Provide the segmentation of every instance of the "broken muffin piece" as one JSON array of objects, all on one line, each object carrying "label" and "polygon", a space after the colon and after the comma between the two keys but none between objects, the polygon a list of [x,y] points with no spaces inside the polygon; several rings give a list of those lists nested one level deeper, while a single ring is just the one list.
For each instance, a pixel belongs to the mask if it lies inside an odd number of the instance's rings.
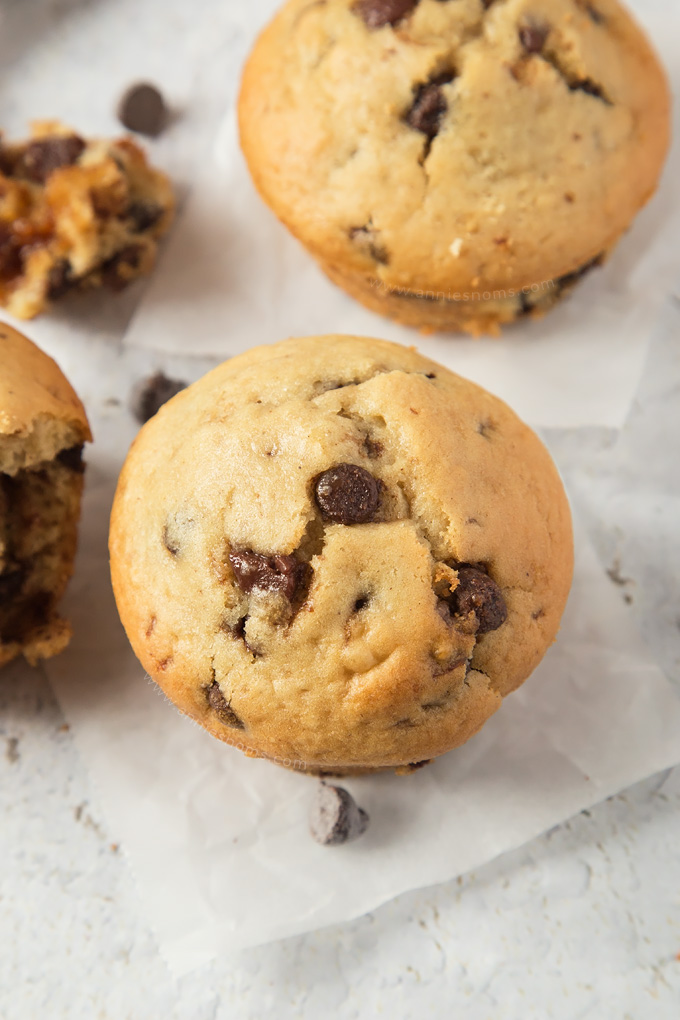
[{"label": "broken muffin piece", "polygon": [[29,319],[41,313],[53,302],[75,288],[107,287],[118,291],[138,277],[148,274],[154,266],[159,239],[167,232],[174,214],[174,196],[167,176],[150,166],[142,149],[128,137],[116,140],[85,140],[60,122],[35,122],[31,140],[10,145],[0,138],[0,304],[18,318]]},{"label": "broken muffin piece", "polygon": [[71,637],[70,625],[58,615],[57,606],[73,570],[84,476],[83,445],[92,438],[83,406],[56,363],[22,335],[5,324],[0,324],[0,541],[0,666],[22,654],[32,664],[61,652]]}]

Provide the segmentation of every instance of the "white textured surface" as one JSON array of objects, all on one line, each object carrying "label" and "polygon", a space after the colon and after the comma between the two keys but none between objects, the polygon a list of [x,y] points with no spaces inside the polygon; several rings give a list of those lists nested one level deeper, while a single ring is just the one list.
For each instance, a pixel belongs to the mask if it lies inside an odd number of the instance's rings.
[{"label": "white textured surface", "polygon": [[[404,896],[355,923],[230,956],[177,984],[168,977],[140,914],[138,898],[114,833],[106,828],[93,790],[42,673],[16,664],[0,673],[0,1016],[2,1020],[163,1018],[182,1020],[287,1017],[464,1017],[473,1020],[677,1020],[680,998],[680,770],[648,780],[461,881]],[[101,120],[81,86],[84,68],[104,67],[112,82],[147,73],[161,81],[180,105],[222,72],[231,81],[234,61],[245,47],[235,2],[193,4],[156,0],[4,1],[0,46],[3,77],[0,120],[17,131],[29,113],[58,112],[87,128],[108,129],[106,118],[115,90],[101,92]],[[633,414],[622,435],[593,430],[551,436],[600,552],[668,675],[680,685],[680,474],[677,451],[680,417],[680,305],[667,305]],[[92,346],[115,347],[134,296],[102,312],[88,303],[73,326],[63,317],[63,332],[97,336]],[[45,84],[40,111],[22,108],[21,77],[8,75],[8,46],[15,70]],[[93,26],[90,46],[72,46],[67,26],[80,7]],[[178,145],[167,155],[188,176],[195,154]],[[130,21],[130,37],[111,46],[113,21]],[[208,126],[211,112],[206,104],[195,115]],[[652,0],[659,12],[676,0]],[[117,378],[111,377],[111,397],[118,395]]]}]

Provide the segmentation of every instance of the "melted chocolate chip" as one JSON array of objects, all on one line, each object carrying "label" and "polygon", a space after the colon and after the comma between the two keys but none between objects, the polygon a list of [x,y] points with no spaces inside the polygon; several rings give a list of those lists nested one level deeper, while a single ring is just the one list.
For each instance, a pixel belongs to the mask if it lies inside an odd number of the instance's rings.
[{"label": "melted chocolate chip", "polygon": [[117,110],[117,115],[122,124],[131,131],[150,136],[156,136],[161,132],[167,121],[168,113],[165,101],[161,93],[154,85],[147,83],[138,83],[129,87],[120,99]]},{"label": "melted chocolate chip", "polygon": [[223,694],[216,680],[207,689],[207,696],[209,704],[224,724],[237,729],[245,729],[244,724],[228,703]]},{"label": "melted chocolate chip", "polygon": [[364,227],[352,227],[349,231],[349,237],[357,246],[361,250],[367,254],[376,262],[383,265],[389,265],[389,254],[386,248],[378,242],[379,234],[372,226],[368,225]]},{"label": "melted chocolate chip", "polygon": [[394,26],[413,10],[420,0],[359,0],[352,8],[363,20],[369,29],[376,29],[389,25]]},{"label": "melted chocolate chip", "polygon": [[384,451],[384,446],[380,441],[375,440],[368,436],[366,436],[363,443],[364,450],[367,456],[371,459],[376,459],[380,457]]},{"label": "melted chocolate chip", "polygon": [[70,263],[65,259],[61,259],[52,266],[48,274],[47,283],[47,296],[49,300],[56,300],[65,295],[74,285],[76,281]]},{"label": "melted chocolate chip", "polygon": [[19,275],[22,271],[21,247],[17,243],[12,231],[8,225],[4,223],[0,223],[0,277],[9,280]]},{"label": "melted chocolate chip", "polygon": [[45,183],[50,174],[59,168],[75,164],[85,148],[85,142],[77,135],[62,137],[49,137],[31,142],[26,148],[20,160],[19,169],[20,173],[37,183]]},{"label": "melted chocolate chip", "polygon": [[507,607],[500,588],[493,579],[481,569],[467,564],[455,565],[457,571],[459,584],[451,596],[450,603],[456,616],[467,616],[473,612],[478,622],[477,634],[482,634],[496,630],[501,627],[507,618]]},{"label": "melted chocolate chip", "polygon": [[291,602],[303,586],[309,572],[309,567],[291,555],[279,555],[267,556],[247,550],[231,551],[229,558],[238,586],[246,594],[254,590],[280,592]]},{"label": "melted chocolate chip", "polygon": [[611,101],[606,97],[601,86],[588,77],[569,84],[570,91],[580,91],[597,98],[611,106]]},{"label": "melted chocolate chip", "polygon": [[83,473],[85,469],[83,460],[84,444],[76,446],[60,451],[56,458],[60,464],[72,471],[79,473]]},{"label": "melted chocolate chip", "polygon": [[170,525],[166,525],[163,530],[162,535],[162,540],[163,544],[169,553],[175,558],[180,552],[180,544],[177,538],[172,533]]},{"label": "melted chocolate chip", "polygon": [[163,210],[161,206],[154,202],[140,200],[132,202],[126,211],[125,216],[132,221],[134,228],[137,232],[144,232],[150,230],[160,219],[163,214]]},{"label": "melted chocolate chip", "polygon": [[537,54],[542,51],[550,31],[549,26],[535,22],[529,22],[519,27],[519,35],[522,45],[527,53],[532,54]]},{"label": "melted chocolate chip", "polygon": [[425,134],[430,143],[438,133],[443,116],[447,109],[447,100],[440,86],[453,80],[454,76],[453,72],[446,72],[427,83],[419,86],[415,94],[413,105],[406,115],[406,121],[413,129]]},{"label": "melted chocolate chip", "polygon": [[377,480],[365,469],[354,464],[342,463],[320,474],[315,481],[315,490],[317,502],[325,518],[341,524],[365,523],[374,519],[380,500],[380,486]]},{"label": "melted chocolate chip", "polygon": [[125,272],[125,268],[136,269],[139,265],[143,250],[142,245],[132,244],[127,246],[103,264],[101,268],[102,283],[114,291],[121,291],[132,281]]},{"label": "melted chocolate chip", "polygon": [[0,605],[10,602],[18,596],[26,578],[26,570],[18,565],[0,575]]},{"label": "melted chocolate chip", "polygon": [[340,845],[360,837],[367,829],[369,822],[369,815],[358,806],[348,791],[341,787],[323,783],[318,786],[310,817],[310,830],[314,840],[324,846]]},{"label": "melted chocolate chip", "polygon": [[130,409],[137,420],[143,424],[153,417],[164,404],[188,386],[185,382],[167,377],[160,371],[137,383],[132,392],[130,400]]}]

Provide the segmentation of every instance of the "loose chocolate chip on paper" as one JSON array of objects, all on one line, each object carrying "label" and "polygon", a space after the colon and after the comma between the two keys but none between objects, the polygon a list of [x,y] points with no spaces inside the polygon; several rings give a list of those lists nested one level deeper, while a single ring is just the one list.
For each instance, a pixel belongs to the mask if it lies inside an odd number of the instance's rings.
[{"label": "loose chocolate chip on paper", "polygon": [[317,789],[310,816],[310,830],[315,841],[324,846],[334,846],[343,844],[360,837],[367,829],[369,822],[369,815],[358,806],[348,791],[341,787],[321,782]]},{"label": "loose chocolate chip on paper", "polygon": [[167,377],[160,371],[138,382],[133,389],[130,400],[130,409],[137,420],[143,424],[153,417],[163,405],[178,393],[187,387],[187,383]]},{"label": "loose chocolate chip on paper", "polygon": [[300,562],[292,555],[277,555],[267,556],[248,550],[234,550],[228,556],[238,585],[243,592],[248,593],[254,590],[280,592],[291,602],[304,583],[309,571],[308,565]]},{"label": "loose chocolate chip on paper", "polygon": [[234,711],[224,696],[216,679],[207,690],[207,695],[210,706],[216,713],[222,722],[231,727],[238,729],[245,729],[244,723]]},{"label": "loose chocolate chip on paper", "polygon": [[501,591],[497,583],[482,570],[469,565],[462,564],[455,566],[458,575],[458,584],[450,600],[455,616],[467,616],[473,612],[478,622],[478,635],[499,629],[507,619],[507,607]]},{"label": "loose chocolate chip on paper", "polygon": [[322,473],[315,481],[316,499],[324,517],[332,521],[347,525],[358,523],[365,523],[374,519],[380,500],[380,487],[378,481],[365,469],[353,464],[341,463]]},{"label": "loose chocolate chip on paper", "polygon": [[389,25],[394,26],[415,8],[420,0],[358,0],[353,9],[364,21],[369,28],[376,29]]},{"label": "loose chocolate chip on paper", "polygon": [[75,164],[85,148],[85,142],[77,135],[60,137],[56,136],[35,140],[27,146],[20,161],[20,171],[31,180],[37,183],[45,183],[50,174],[60,168]]},{"label": "loose chocolate chip on paper", "polygon": [[117,113],[118,118],[125,127],[132,131],[153,137],[160,134],[166,124],[168,113],[166,104],[162,94],[155,86],[149,83],[137,83],[132,85],[125,91],[118,104]]}]

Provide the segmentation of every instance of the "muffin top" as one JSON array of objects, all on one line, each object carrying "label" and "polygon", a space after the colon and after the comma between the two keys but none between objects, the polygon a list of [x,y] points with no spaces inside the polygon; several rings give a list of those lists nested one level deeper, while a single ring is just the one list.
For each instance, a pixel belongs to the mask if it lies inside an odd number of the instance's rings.
[{"label": "muffin top", "polygon": [[241,142],[258,190],[282,221],[318,258],[340,270],[362,272],[389,287],[453,292],[517,288],[566,276],[610,249],[654,190],[669,143],[669,98],[665,77],[644,34],[616,0],[290,0],[259,37],[245,69],[239,107]]},{"label": "muffin top", "polygon": [[384,341],[332,336],[292,340],[232,358],[171,400],[139,433],[123,469],[113,509],[110,544],[114,590],[122,620],[142,665],[179,707],[221,738],[250,752],[312,768],[386,768],[426,760],[466,740],[531,672],[555,637],[571,581],[572,543],[568,504],[555,467],[539,439],[496,397],[410,350]]},{"label": "muffin top", "polygon": [[53,459],[59,451],[77,446],[92,438],[83,405],[56,363],[23,335],[5,323],[0,324],[0,472],[12,474],[41,462]]}]

